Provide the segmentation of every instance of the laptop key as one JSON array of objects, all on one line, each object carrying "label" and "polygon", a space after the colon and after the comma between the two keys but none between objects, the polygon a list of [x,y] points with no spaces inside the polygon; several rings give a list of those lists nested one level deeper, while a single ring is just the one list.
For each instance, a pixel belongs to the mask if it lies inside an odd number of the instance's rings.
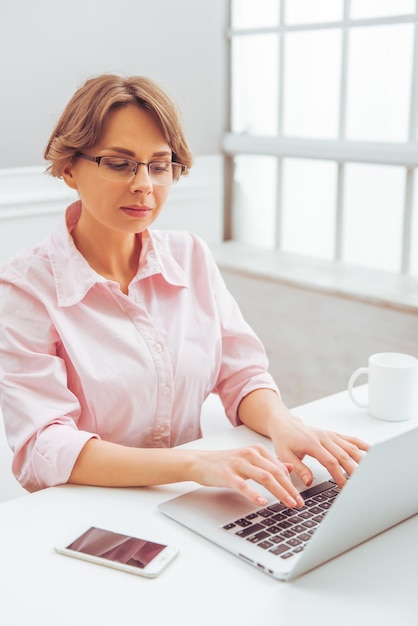
[{"label": "laptop key", "polygon": [[315,486],[303,491],[301,495],[302,495],[305,500],[305,501],[310,498],[326,490],[335,486],[335,485],[334,481],[328,481],[319,484]]},{"label": "laptop key", "polygon": [[279,513],[284,510],[286,510],[286,507],[282,504],[278,502],[268,506],[269,507],[266,507],[274,512]]},{"label": "laptop key", "polygon": [[292,527],[292,530],[297,533],[305,532],[306,530],[303,525],[296,525]]},{"label": "laptop key", "polygon": [[[250,526],[245,528],[235,533],[237,536],[245,538],[259,531],[264,531],[264,527],[260,524],[254,524]],[[264,535],[268,536],[268,532]]]},{"label": "laptop key", "polygon": [[289,546],[288,546],[285,544],[281,544],[277,546],[268,551],[276,555],[280,555],[289,550]]},{"label": "laptop key", "polygon": [[272,510],[266,509],[262,509],[258,511],[257,510],[258,515],[263,517],[267,517],[272,516],[274,512]]},{"label": "laptop key", "polygon": [[276,534],[281,533],[282,529],[275,525],[273,526],[269,526],[265,528],[270,534]]},{"label": "laptop key", "polygon": [[305,500],[305,506],[310,507],[311,507],[315,506],[316,502],[314,499],[307,499],[309,500]]},{"label": "laptop key", "polygon": [[320,503],[319,506],[320,507],[323,509],[327,510],[328,509],[332,506],[332,502],[322,502],[324,503]]},{"label": "laptop key", "polygon": [[285,530],[280,533],[281,536],[287,538],[293,537],[297,534],[292,530]]},{"label": "laptop key", "polygon": [[296,514],[296,512],[294,509],[290,508],[282,511],[282,515],[285,517],[290,517]]},{"label": "laptop key", "polygon": [[306,528],[313,528],[317,527],[318,524],[316,523],[312,520],[307,520],[303,522],[302,526]]},{"label": "laptop key", "polygon": [[253,543],[257,543],[270,537],[268,533],[264,531],[263,531],[254,535],[247,537],[247,540]]},{"label": "laptop key", "polygon": [[302,511],[298,513],[299,517],[300,517],[303,519],[310,519],[313,515],[311,511],[307,510],[306,511]]},{"label": "laptop key", "polygon": [[296,538],[292,538],[294,539],[289,539],[287,542],[287,544],[293,547],[296,547],[302,544],[302,541]]},{"label": "laptop key", "polygon": [[296,514],[288,518],[288,521],[294,524],[297,524],[302,522],[305,520],[299,515]]},{"label": "laptop key", "polygon": [[289,528],[293,525],[291,523],[287,521],[282,521],[284,522],[280,522],[276,525],[280,528],[284,530]]},{"label": "laptop key", "polygon": [[252,522],[244,518],[241,518],[237,520],[236,519],[234,523],[239,526],[244,528],[252,525]]},{"label": "laptop key", "polygon": [[327,500],[327,496],[323,494],[319,494],[313,498],[314,501],[319,502],[323,502]]},{"label": "laptop key", "polygon": [[314,506],[310,509],[311,511],[311,513],[316,514],[314,515],[323,513],[323,508],[321,508],[318,506]]}]

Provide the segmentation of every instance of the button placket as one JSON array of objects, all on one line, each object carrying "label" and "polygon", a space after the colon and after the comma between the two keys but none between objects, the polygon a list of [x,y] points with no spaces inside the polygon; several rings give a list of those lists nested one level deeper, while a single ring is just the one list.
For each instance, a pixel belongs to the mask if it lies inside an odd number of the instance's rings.
[{"label": "button placket", "polygon": [[171,427],[170,419],[172,411],[173,393],[172,366],[168,351],[166,349],[164,343],[160,340],[154,337],[150,345],[156,370],[158,383],[158,394],[154,430],[152,441],[154,446],[159,447],[168,447],[170,443]]},{"label": "button placket", "polygon": [[[173,397],[173,382],[172,365],[169,353],[159,332],[153,321],[145,310],[138,304],[133,304],[130,316],[138,332],[142,337],[147,346],[155,367],[157,399],[151,445],[155,447],[169,447],[171,434],[171,420]],[[141,308],[141,314],[138,319],[138,308]]]}]

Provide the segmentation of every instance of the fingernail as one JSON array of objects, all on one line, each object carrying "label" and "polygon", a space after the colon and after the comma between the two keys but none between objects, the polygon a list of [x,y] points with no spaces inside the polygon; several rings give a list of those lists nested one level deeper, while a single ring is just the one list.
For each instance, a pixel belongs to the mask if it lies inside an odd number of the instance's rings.
[{"label": "fingernail", "polygon": [[296,500],[291,497],[287,497],[289,498],[286,498],[285,503],[288,507],[292,507],[296,506]]},{"label": "fingernail", "polygon": [[266,499],[261,496],[260,495],[257,499],[257,503],[263,506],[266,504],[267,504],[267,499]]},{"label": "fingernail", "polygon": [[309,475],[305,474],[302,479],[304,484],[307,485],[311,484],[310,483],[310,479]]}]

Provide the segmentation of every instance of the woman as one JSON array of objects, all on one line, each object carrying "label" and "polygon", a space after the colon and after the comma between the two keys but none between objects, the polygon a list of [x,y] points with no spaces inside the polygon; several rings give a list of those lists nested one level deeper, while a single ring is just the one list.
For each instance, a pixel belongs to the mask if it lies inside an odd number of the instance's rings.
[{"label": "woman", "polygon": [[[368,445],[354,438],[308,428],[288,411],[268,371],[264,349],[241,315],[204,243],[187,232],[148,230],[162,210],[172,184],[189,171],[192,160],[174,104],[154,82],[142,77],[125,78],[114,75],[104,75],[88,80],[72,97],[47,144],[45,158],[50,161],[49,171],[78,192],[79,200],[67,209],[65,219],[48,240],[8,261],[0,271],[0,348],[1,400],[8,439],[14,452],[13,471],[24,487],[31,491],[55,484],[70,483],[110,486],[142,486],[190,480],[206,485],[232,487],[258,505],[266,502],[247,479],[255,480],[288,506],[300,506],[304,502],[288,476],[292,469],[308,486],[314,477],[302,459],[308,454],[319,459],[341,487],[361,459]],[[258,444],[240,450],[196,451],[173,447],[201,436],[199,418],[203,401],[212,392],[218,393],[233,425],[242,423],[273,440],[277,457]]]}]

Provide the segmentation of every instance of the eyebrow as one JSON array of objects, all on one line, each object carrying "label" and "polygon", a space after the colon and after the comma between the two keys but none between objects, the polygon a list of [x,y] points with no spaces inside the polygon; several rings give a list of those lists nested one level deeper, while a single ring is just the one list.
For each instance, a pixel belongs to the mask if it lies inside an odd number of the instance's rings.
[{"label": "eyebrow", "polygon": [[[119,147],[109,146],[111,147],[104,148],[107,150],[117,152],[133,158],[136,156],[134,152],[128,149]],[[171,159],[172,155],[172,152],[168,150],[164,151],[158,151],[153,153],[152,157],[164,157],[169,156]]]}]

